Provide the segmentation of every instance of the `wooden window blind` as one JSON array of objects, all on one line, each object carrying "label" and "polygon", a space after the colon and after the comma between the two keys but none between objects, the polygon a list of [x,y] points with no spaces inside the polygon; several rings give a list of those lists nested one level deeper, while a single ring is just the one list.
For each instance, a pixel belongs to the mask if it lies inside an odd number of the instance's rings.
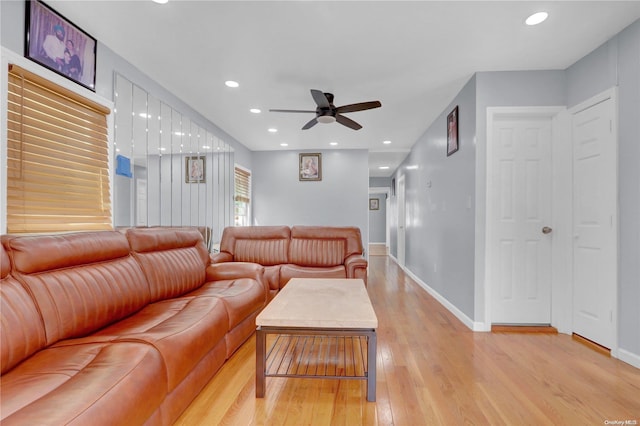
[{"label": "wooden window blind", "polygon": [[251,173],[236,166],[234,171],[235,177],[235,195],[234,200],[239,202],[250,203],[250,181]]},{"label": "wooden window blind", "polygon": [[15,65],[10,65],[8,82],[7,135],[7,233],[30,233],[112,229],[108,160],[107,118],[110,110],[71,91],[56,85]]}]

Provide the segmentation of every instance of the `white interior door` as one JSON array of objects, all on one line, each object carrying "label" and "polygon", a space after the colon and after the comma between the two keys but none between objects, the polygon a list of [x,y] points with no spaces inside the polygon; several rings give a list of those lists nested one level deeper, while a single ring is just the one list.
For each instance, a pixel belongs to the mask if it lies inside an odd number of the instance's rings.
[{"label": "white interior door", "polygon": [[406,220],[405,189],[405,177],[403,174],[398,180],[397,194],[398,200],[398,220],[397,243],[397,259],[400,266],[404,267],[405,263],[405,252],[406,230]]},{"label": "white interior door", "polygon": [[574,226],[573,259],[573,332],[608,348],[612,348],[615,343],[615,309],[617,274],[617,147],[613,124],[614,101],[610,98],[574,113],[572,122],[574,158],[573,163],[573,220]]},{"label": "white interior door", "polygon": [[491,322],[495,324],[551,324],[551,220],[552,216],[551,149],[551,117],[507,113],[497,115],[493,122],[491,148],[491,165],[489,185],[490,218],[492,231],[488,237],[489,247],[491,251]]}]

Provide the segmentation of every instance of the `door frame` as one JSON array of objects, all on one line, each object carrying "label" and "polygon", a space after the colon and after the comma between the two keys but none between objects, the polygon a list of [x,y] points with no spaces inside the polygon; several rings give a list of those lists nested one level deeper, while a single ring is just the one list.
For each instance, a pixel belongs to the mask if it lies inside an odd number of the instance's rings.
[{"label": "door frame", "polygon": [[397,229],[397,263],[404,271],[406,260],[406,187],[405,174],[398,176],[397,185]]},{"label": "door frame", "polygon": [[369,187],[369,195],[380,194],[385,194],[385,242],[384,240],[385,247],[388,251],[390,244],[390,213],[389,209],[390,193],[390,187]]},{"label": "door frame", "polygon": [[572,259],[571,246],[571,198],[565,195],[571,190],[571,153],[570,116],[564,106],[551,106],[547,107],[487,107],[486,181],[485,249],[484,298],[484,324],[482,329],[490,332],[492,321],[492,283],[497,273],[493,268],[496,258],[492,242],[495,238],[495,231],[493,223],[495,212],[492,204],[493,190],[490,183],[490,175],[495,168],[494,123],[502,117],[547,117],[551,123],[551,168],[552,172],[551,217],[551,226],[553,230],[551,245],[552,262],[551,269],[551,325],[563,332],[568,332],[571,328],[571,311],[565,308],[571,304],[570,268],[565,259]]}]

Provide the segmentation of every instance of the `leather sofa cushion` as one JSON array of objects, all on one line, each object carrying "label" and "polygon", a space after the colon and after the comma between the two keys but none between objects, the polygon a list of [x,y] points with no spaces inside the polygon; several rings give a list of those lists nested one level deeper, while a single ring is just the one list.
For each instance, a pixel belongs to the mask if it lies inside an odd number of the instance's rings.
[{"label": "leather sofa cushion", "polygon": [[278,265],[284,263],[288,263],[288,258],[290,238],[290,228],[286,226],[268,226],[250,227],[228,227],[224,229],[221,241],[220,251],[231,254],[234,261],[257,263],[264,266]]},{"label": "leather sofa cushion", "polygon": [[86,338],[85,341],[108,341],[112,342],[135,341],[148,343],[159,351],[165,363],[167,373],[169,393],[173,390],[205,356],[209,352],[222,340],[229,329],[227,309],[219,298],[211,297],[181,297],[152,303],[131,317],[122,320]]},{"label": "leather sofa cushion", "polygon": [[[299,225],[291,227],[291,239],[321,240],[342,240],[344,243],[343,259],[354,254],[363,254],[362,238],[359,227],[340,227],[318,226],[303,226]],[[299,263],[292,260],[289,263]]]},{"label": "leather sofa cushion", "polygon": [[32,299],[27,292],[16,279],[9,275],[10,265],[9,258],[3,246],[0,244],[0,267],[1,271],[0,290],[0,374],[4,374],[14,366],[46,345],[45,333],[41,318]]},{"label": "leather sofa cushion", "polygon": [[345,239],[312,239],[292,238],[289,258],[291,263],[303,266],[320,267],[328,267],[342,265],[344,264],[345,243]]},{"label": "leather sofa cushion", "polygon": [[167,381],[164,364],[157,350],[152,345],[130,342],[124,342],[116,344],[103,343],[54,346],[43,350],[1,377],[0,398],[2,402],[1,421],[3,426],[15,425],[74,424],[80,425],[97,424],[143,424],[154,412],[164,399],[167,391]]},{"label": "leather sofa cushion", "polygon": [[208,251],[203,242],[201,233],[196,228],[136,228],[127,230],[126,234],[135,256],[141,265],[149,283],[152,301],[156,301],[180,296],[199,287],[205,282],[206,268],[210,260]]},{"label": "leather sofa cushion", "polygon": [[254,313],[260,310],[265,306],[266,300],[265,290],[256,280],[243,278],[245,279],[224,280],[206,283],[203,287],[189,294],[189,296],[209,296],[219,298],[223,303],[227,311],[229,323],[229,329],[232,329]]},{"label": "leather sofa cushion", "polygon": [[46,332],[47,346],[64,339],[83,336],[128,316],[147,305],[150,299],[149,287],[139,265],[129,254],[129,245],[125,236],[115,231],[103,231],[50,236],[12,237],[4,241],[14,265],[13,275],[25,285],[37,304]]},{"label": "leather sofa cushion", "polygon": [[341,265],[332,267],[308,267],[291,264],[285,264],[287,265],[282,265],[280,273],[280,288],[284,287],[291,278],[347,278],[345,267]]},{"label": "leather sofa cushion", "polygon": [[30,274],[71,267],[112,260],[129,256],[130,251],[126,240],[122,234],[114,231],[75,233],[55,235],[25,236],[7,236],[5,243],[12,259],[14,268],[22,274]]}]

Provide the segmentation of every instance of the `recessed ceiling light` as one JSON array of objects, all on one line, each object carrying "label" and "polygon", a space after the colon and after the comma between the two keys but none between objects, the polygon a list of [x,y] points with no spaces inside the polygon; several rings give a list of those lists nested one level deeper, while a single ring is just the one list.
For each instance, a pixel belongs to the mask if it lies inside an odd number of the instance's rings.
[{"label": "recessed ceiling light", "polygon": [[391,144],[391,141],[390,140],[387,140],[383,141],[383,144]]},{"label": "recessed ceiling light", "polygon": [[169,0],[151,0],[155,3],[160,4],[164,4],[168,3]]},{"label": "recessed ceiling light", "polygon": [[225,85],[231,88],[235,88],[239,87],[239,83],[235,81],[231,80],[227,80],[226,82],[225,80]]},{"label": "recessed ceiling light", "polygon": [[288,143],[280,143],[280,146],[285,147],[289,146],[288,145]]},{"label": "recessed ceiling light", "polygon": [[533,14],[526,19],[525,23],[530,26],[537,25],[541,23],[546,20],[548,16],[548,12],[539,12]]},{"label": "recessed ceiling light", "polygon": [[261,113],[261,110],[257,108],[251,108],[250,111],[252,113],[257,114]]},{"label": "recessed ceiling light", "polygon": [[389,166],[379,166],[380,171],[381,170],[385,170],[389,169]]},{"label": "recessed ceiling light", "polygon": [[207,150],[211,149],[211,147],[206,145],[205,145],[201,147],[205,150]]},{"label": "recessed ceiling light", "polygon": [[337,146],[338,144],[338,142],[330,142],[330,145],[333,146]]},{"label": "recessed ceiling light", "polygon": [[278,130],[275,128],[270,128],[269,127],[268,132],[272,133],[276,133]]}]

